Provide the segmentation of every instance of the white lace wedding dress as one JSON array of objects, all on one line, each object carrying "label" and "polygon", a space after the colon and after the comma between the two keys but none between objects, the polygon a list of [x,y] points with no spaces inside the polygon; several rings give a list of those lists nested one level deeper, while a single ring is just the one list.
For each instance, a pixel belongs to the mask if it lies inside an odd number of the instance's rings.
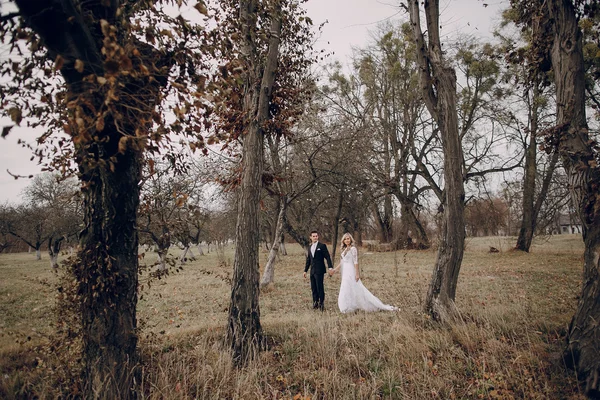
[{"label": "white lace wedding dress", "polygon": [[356,281],[356,277],[355,266],[358,262],[358,256],[356,247],[352,247],[341,254],[341,283],[338,301],[338,305],[341,312],[344,313],[360,310],[368,311],[368,312],[381,310],[394,311],[398,309],[393,306],[385,304],[371,293],[363,284],[361,280]]}]

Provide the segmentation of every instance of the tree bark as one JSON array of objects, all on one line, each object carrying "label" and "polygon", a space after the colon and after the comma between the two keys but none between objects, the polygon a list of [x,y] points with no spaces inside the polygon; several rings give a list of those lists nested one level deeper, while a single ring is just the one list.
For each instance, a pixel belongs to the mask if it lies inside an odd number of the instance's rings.
[{"label": "tree bark", "polygon": [[283,233],[283,220],[282,223],[282,231],[280,239],[280,254],[284,256],[287,256],[287,251],[285,243],[285,237]]},{"label": "tree bark", "polygon": [[284,197],[280,203],[280,209],[278,215],[276,226],[275,237],[273,244],[269,252],[268,258],[265,267],[260,283],[260,287],[262,288],[266,287],[274,282],[275,262],[282,242],[281,237],[282,239],[283,225],[284,215],[286,211],[286,201]]},{"label": "tree bark", "polygon": [[383,215],[379,210],[378,205],[374,203],[373,206],[373,211],[379,230],[379,239],[381,243],[389,243],[392,239],[393,235],[393,231],[391,223],[391,214],[388,214],[392,211],[390,196],[386,195],[384,202],[384,208]]},{"label": "tree bark", "polygon": [[61,247],[62,241],[64,240],[64,236],[57,237],[59,238],[50,237],[48,241],[48,251],[50,258],[50,265],[52,269],[58,268],[58,257]]},{"label": "tree bark", "polygon": [[[83,352],[85,367],[86,393],[95,398],[134,398],[132,369],[136,366],[137,325],[136,316],[138,269],[138,234],[135,226],[139,195],[140,157],[136,152],[130,151],[116,157],[114,172],[107,170],[98,171],[82,180],[91,184],[84,192],[84,230],[80,237],[80,262],[76,270],[80,287],[79,292],[82,296]],[[108,154],[114,154],[114,149],[106,148]],[[108,141],[106,147],[115,144]]]},{"label": "tree bark", "polygon": [[584,263],[581,293],[576,311],[571,321],[567,335],[567,345],[564,355],[567,365],[577,371],[578,377],[585,382],[585,394],[591,398],[600,398],[600,323],[600,243],[600,172],[597,164],[598,156],[589,137],[585,109],[585,81],[582,45],[582,35],[578,25],[578,20],[572,2],[563,0],[548,0],[547,6],[554,25],[554,40],[551,55],[557,94],[557,118],[556,139],[563,164],[567,174],[572,201],[582,222],[584,246]]},{"label": "tree bark", "polygon": [[[228,340],[231,347],[234,364],[242,366],[255,357],[263,344],[262,330],[260,322],[259,295],[259,207],[264,159],[264,136],[263,127],[269,116],[269,107],[278,59],[281,29],[281,5],[278,0],[274,6],[274,12],[271,16],[271,35],[267,54],[262,70],[254,38],[258,4],[256,0],[240,0],[240,18],[242,26],[242,55],[245,59],[246,67],[244,102],[244,110],[247,117],[247,125],[243,134],[241,184],[239,190],[236,232],[236,242],[231,299],[228,320]],[[260,82],[260,86],[256,87],[256,82]]]},{"label": "tree bark", "polygon": [[342,210],[344,198],[344,186],[343,183],[339,190],[338,199],[338,203],[336,209],[336,214],[334,218],[333,225],[334,230],[333,234],[332,243],[332,249],[331,258],[335,260],[335,257],[337,248],[339,232],[339,227]]},{"label": "tree bark", "polygon": [[526,153],[524,173],[522,208],[523,212],[522,219],[516,246],[517,250],[528,252],[530,248],[535,229],[536,222],[534,218],[534,203],[537,169],[537,142],[536,142],[538,123],[538,108],[536,101],[538,90],[534,90],[534,100],[531,105],[530,115],[529,142],[527,146]]},{"label": "tree bark", "polygon": [[464,217],[464,188],[463,184],[464,160],[459,133],[457,113],[456,78],[455,72],[443,58],[439,33],[439,4],[437,0],[425,1],[425,10],[428,38],[427,46],[421,28],[419,0],[409,0],[408,5],[414,38],[417,46],[417,57],[420,68],[421,87],[426,105],[439,127],[444,155],[444,170],[445,192],[443,204],[444,210],[441,237],[436,263],[425,303],[425,312],[437,320],[444,321],[455,316],[457,312],[455,301],[456,288],[464,251],[465,226]]},{"label": "tree bark", "polygon": [[[121,89],[134,104],[131,108],[124,97],[115,102],[112,111],[107,113],[101,128],[91,122],[98,118],[93,110],[101,110],[106,98],[86,76],[105,76],[105,57],[100,50],[104,45],[100,19],[114,25],[119,5],[117,1],[90,1],[78,3],[55,0],[44,2],[25,0],[16,0],[24,21],[42,38],[50,62],[59,56],[64,60],[59,68],[66,84],[67,100],[76,104],[69,121],[83,193],[84,227],[79,238],[78,260],[71,268],[78,284],[79,306],[82,326],[84,398],[128,399],[136,397],[135,374],[137,361],[136,346],[138,341],[136,314],[138,274],[138,233],[136,227],[137,211],[139,203],[139,186],[143,146],[119,146],[121,139],[135,138],[149,128],[148,122],[159,98],[160,83],[156,80],[118,76],[123,84]],[[158,54],[148,46],[143,50],[149,50],[158,62]],[[83,61],[83,70],[76,67],[76,60]]]},{"label": "tree bark", "polygon": [[537,164],[537,148],[538,144],[536,140],[539,129],[539,107],[537,100],[540,93],[539,87],[540,83],[536,83],[533,92],[533,98],[531,102],[530,129],[530,138],[526,150],[526,161],[523,188],[523,214],[516,246],[517,250],[529,252],[537,225],[539,213],[543,204],[546,199],[551,182],[558,160],[558,153],[556,152],[551,155],[550,161],[543,177],[542,185],[536,198],[535,194],[536,182],[536,176],[538,171]]}]

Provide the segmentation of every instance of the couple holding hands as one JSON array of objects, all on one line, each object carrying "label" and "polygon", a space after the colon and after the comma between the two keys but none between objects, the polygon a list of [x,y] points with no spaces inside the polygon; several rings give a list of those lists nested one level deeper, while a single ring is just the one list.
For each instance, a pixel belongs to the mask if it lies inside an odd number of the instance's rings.
[{"label": "couple holding hands", "polygon": [[327,272],[331,276],[341,270],[341,284],[338,299],[338,306],[341,312],[345,313],[360,310],[371,312],[381,310],[394,311],[399,309],[383,303],[368,290],[361,282],[358,261],[358,254],[353,237],[350,233],[345,233],[342,238],[340,263],[334,268],[326,244],[319,242],[319,235],[318,231],[311,231],[310,238],[312,243],[307,254],[303,278],[307,278],[307,273],[310,268],[310,279],[314,309],[324,310],[324,288],[325,260],[329,266]]}]

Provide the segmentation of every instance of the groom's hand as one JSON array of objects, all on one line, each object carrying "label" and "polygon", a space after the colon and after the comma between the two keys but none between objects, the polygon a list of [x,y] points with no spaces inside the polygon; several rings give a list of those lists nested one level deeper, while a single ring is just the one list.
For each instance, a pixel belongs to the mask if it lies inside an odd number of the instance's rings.
[{"label": "groom's hand", "polygon": [[303,277],[305,280],[307,275],[306,272],[303,273]]}]

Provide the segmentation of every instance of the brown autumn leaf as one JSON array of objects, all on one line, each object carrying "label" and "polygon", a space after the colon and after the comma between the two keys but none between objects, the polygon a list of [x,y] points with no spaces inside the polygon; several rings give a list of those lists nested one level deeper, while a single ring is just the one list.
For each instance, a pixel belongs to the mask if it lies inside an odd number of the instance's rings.
[{"label": "brown autumn leaf", "polygon": [[8,110],[8,114],[10,115],[12,121],[19,125],[22,119],[22,112],[20,108],[16,107],[12,107]]},{"label": "brown autumn leaf", "polygon": [[194,7],[199,12],[202,14],[207,16],[208,14],[208,10],[206,6],[203,1],[199,1]]},{"label": "brown autumn leaf", "polygon": [[124,136],[120,138],[118,146],[118,151],[121,153],[125,153],[126,149],[127,151],[128,141],[128,137],[126,136]]},{"label": "brown autumn leaf", "polygon": [[101,118],[100,116],[96,122],[96,131],[100,132],[104,130],[105,124],[104,118],[102,115]]},{"label": "brown autumn leaf", "polygon": [[132,62],[130,58],[126,56],[121,57],[121,61],[120,65],[121,69],[125,71],[129,71],[131,70],[133,66]]},{"label": "brown autumn leaf", "polygon": [[103,19],[101,19],[100,23],[102,32],[105,36],[109,36],[110,32],[110,24],[107,20]]}]

